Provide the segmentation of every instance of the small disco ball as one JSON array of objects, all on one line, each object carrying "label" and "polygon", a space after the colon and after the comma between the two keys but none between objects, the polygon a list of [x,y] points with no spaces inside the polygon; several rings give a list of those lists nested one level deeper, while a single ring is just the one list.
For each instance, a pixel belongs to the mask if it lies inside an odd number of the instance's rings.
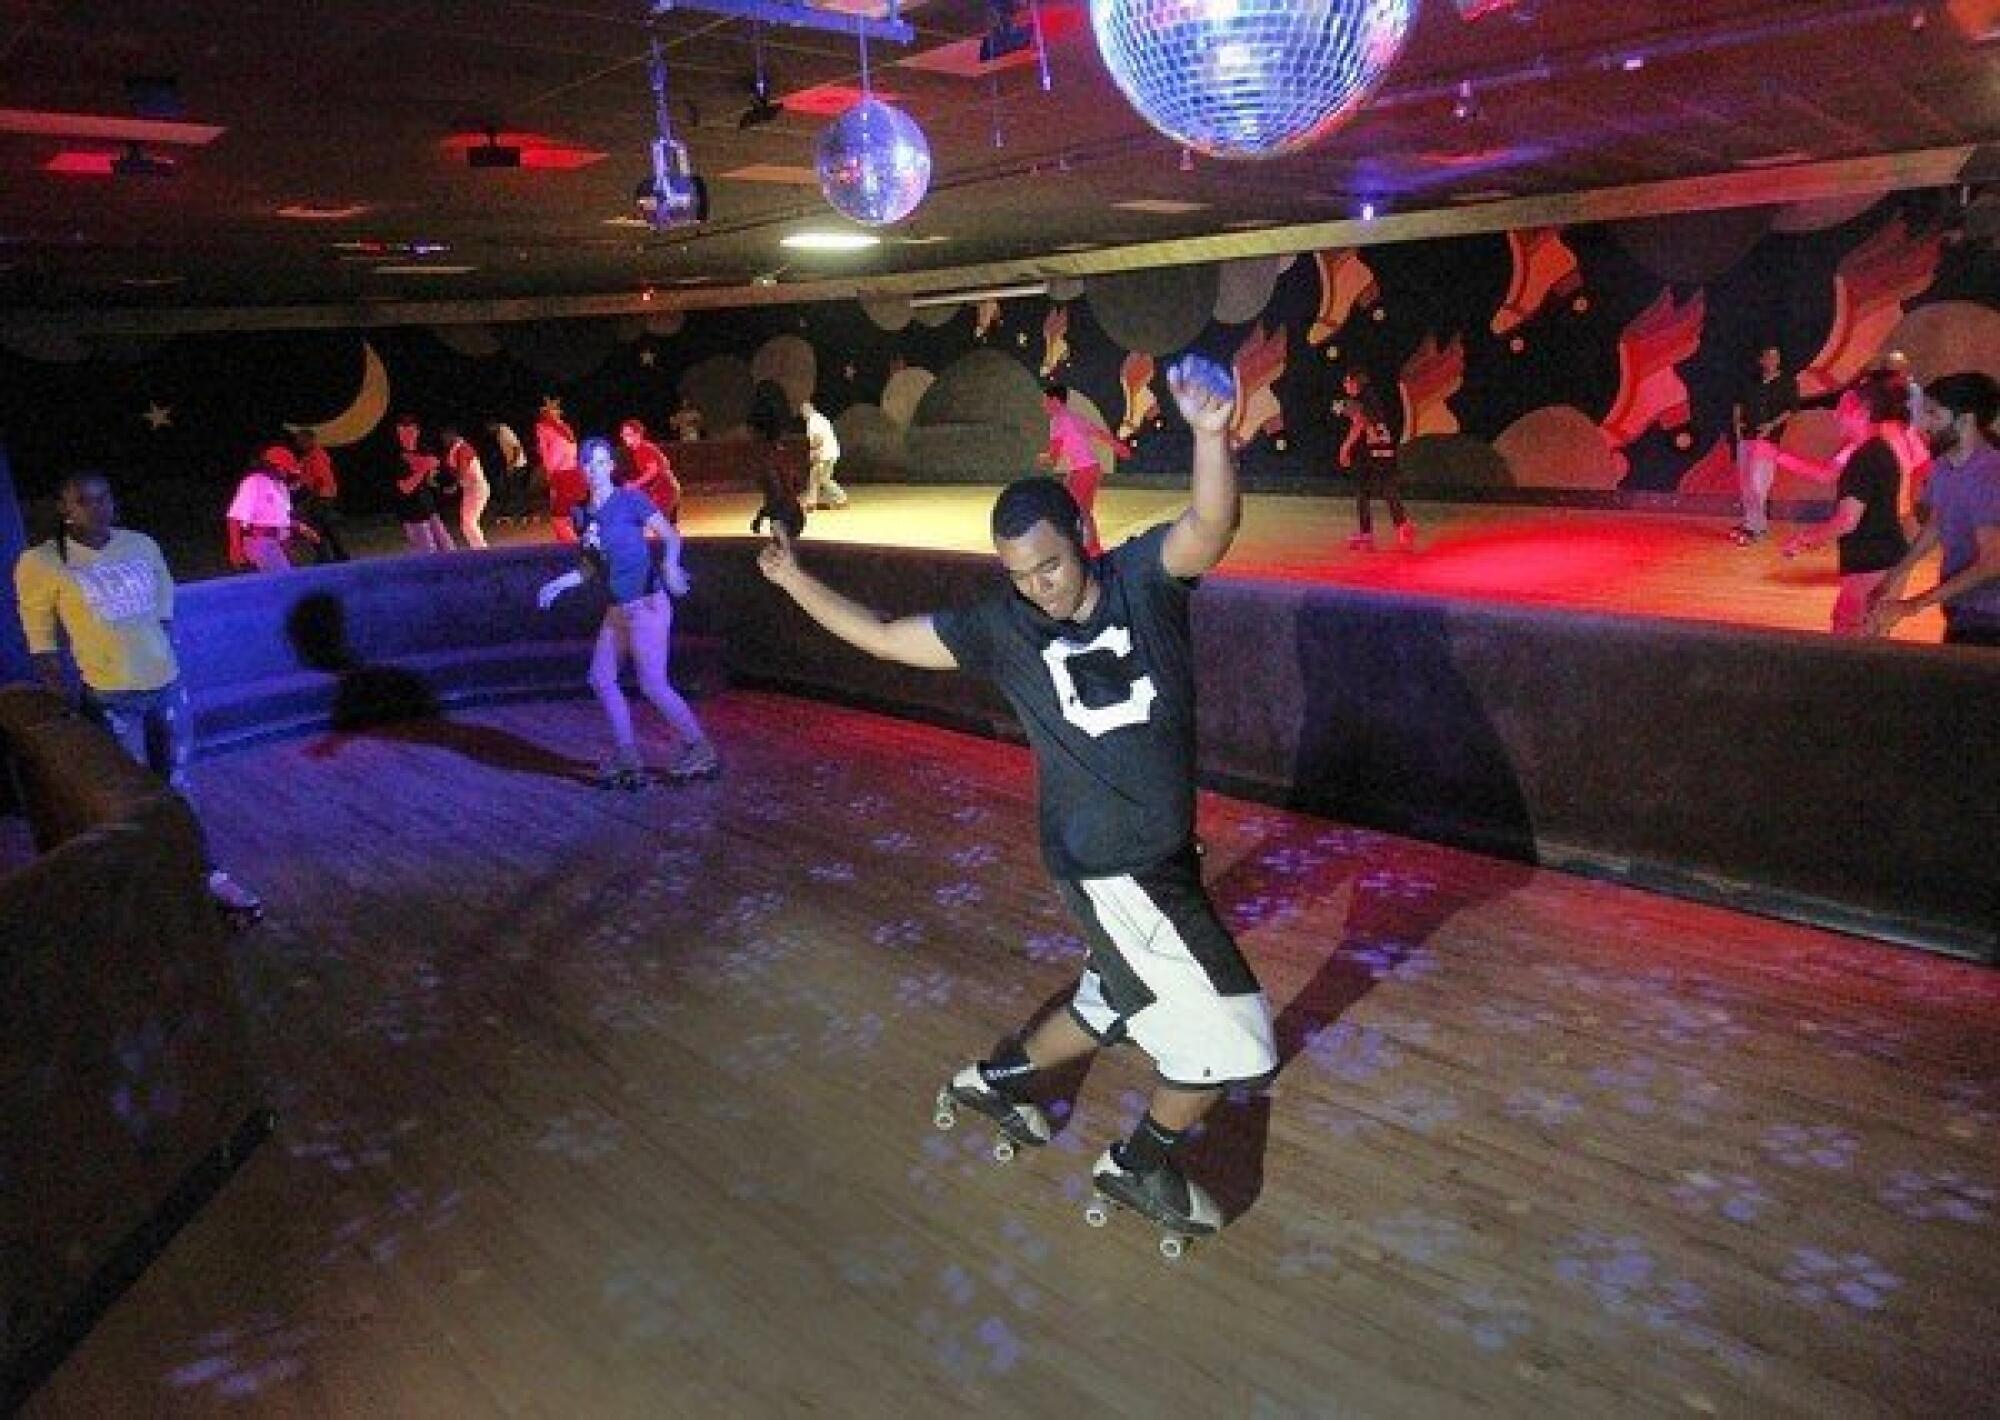
[{"label": "small disco ball", "polygon": [[815,169],[826,200],[843,215],[866,225],[882,225],[902,220],[919,205],[928,190],[932,162],[927,139],[918,124],[899,108],[877,99],[867,97],[840,115],[820,134],[815,151]]},{"label": "small disco ball", "polygon": [[1411,27],[1415,0],[1203,0],[1091,0],[1090,13],[1098,48],[1117,86],[1146,121],[1176,142],[1218,159],[1263,159],[1294,153],[1319,141],[1346,122],[1376,89],[1403,47]]}]

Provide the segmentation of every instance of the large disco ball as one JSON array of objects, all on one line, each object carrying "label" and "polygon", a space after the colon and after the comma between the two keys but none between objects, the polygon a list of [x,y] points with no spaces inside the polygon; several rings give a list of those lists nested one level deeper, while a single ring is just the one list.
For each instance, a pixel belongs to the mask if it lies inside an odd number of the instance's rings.
[{"label": "large disco ball", "polygon": [[1114,80],[1144,119],[1177,142],[1216,158],[1271,158],[1298,151],[1320,140],[1345,123],[1376,89],[1401,50],[1410,29],[1416,0],[1092,0],[1090,11],[1098,48]]},{"label": "large disco ball", "polygon": [[914,120],[895,106],[871,97],[846,110],[821,133],[815,149],[815,168],[826,200],[845,216],[870,226],[900,221],[918,206],[928,189],[932,162],[926,136]]}]

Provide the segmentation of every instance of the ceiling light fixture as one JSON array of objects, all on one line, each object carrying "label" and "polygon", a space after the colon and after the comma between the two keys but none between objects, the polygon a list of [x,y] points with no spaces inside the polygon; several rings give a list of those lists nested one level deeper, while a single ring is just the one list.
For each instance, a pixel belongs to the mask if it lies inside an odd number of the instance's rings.
[{"label": "ceiling light fixture", "polygon": [[522,149],[519,145],[499,143],[496,125],[489,125],[484,129],[485,143],[466,147],[467,165],[475,169],[502,169],[517,168],[522,165]]},{"label": "ceiling light fixture", "polygon": [[671,127],[667,83],[667,71],[657,34],[650,35],[650,81],[655,102],[656,134],[651,144],[652,176],[642,180],[634,194],[637,214],[660,232],[706,222],[710,212],[706,182],[693,172],[686,146],[676,138]]},{"label": "ceiling light fixture", "polygon": [[988,300],[1001,300],[1045,296],[1050,288],[1046,280],[1011,285],[950,292],[929,293],[910,298],[911,309],[932,308]]},{"label": "ceiling light fixture", "polygon": [[791,233],[781,238],[778,245],[787,249],[810,251],[857,251],[879,246],[882,239],[873,233],[850,231],[816,229]]},{"label": "ceiling light fixture", "polygon": [[312,203],[292,203],[275,209],[275,215],[284,219],[302,221],[337,221],[349,219],[369,211],[367,204],[353,204],[337,206]]},{"label": "ceiling light fixture", "polygon": [[772,101],[770,83],[766,68],[763,41],[763,27],[761,23],[753,25],[753,40],[755,68],[751,89],[752,105],[739,117],[737,125],[739,131],[770,123],[782,116],[785,105]]}]

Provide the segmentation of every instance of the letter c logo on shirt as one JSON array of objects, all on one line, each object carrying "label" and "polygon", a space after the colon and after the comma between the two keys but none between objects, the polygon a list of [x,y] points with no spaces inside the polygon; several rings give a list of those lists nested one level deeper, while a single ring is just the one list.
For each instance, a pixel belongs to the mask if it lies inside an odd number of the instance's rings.
[{"label": "letter c logo on shirt", "polygon": [[1072,658],[1105,651],[1122,659],[1132,654],[1132,638],[1128,627],[1110,626],[1088,643],[1078,644],[1060,640],[1051,641],[1040,653],[1048,668],[1064,718],[1095,740],[1114,729],[1147,723],[1157,691],[1149,675],[1141,674],[1130,682],[1125,698],[1100,706],[1085,706],[1068,664]]}]

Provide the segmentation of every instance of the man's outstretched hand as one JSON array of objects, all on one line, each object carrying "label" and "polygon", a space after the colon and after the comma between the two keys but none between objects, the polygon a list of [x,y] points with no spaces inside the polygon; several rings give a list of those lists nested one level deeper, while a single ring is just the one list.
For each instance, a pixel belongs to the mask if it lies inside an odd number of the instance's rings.
[{"label": "man's outstretched hand", "polygon": [[770,539],[759,554],[758,563],[761,572],[768,580],[782,588],[787,586],[801,573],[789,532],[774,518],[769,524]]},{"label": "man's outstretched hand", "polygon": [[1199,356],[1188,355],[1173,364],[1167,371],[1168,385],[1180,413],[1197,434],[1221,434],[1227,430],[1234,415],[1235,389],[1229,372],[1216,363]]}]

